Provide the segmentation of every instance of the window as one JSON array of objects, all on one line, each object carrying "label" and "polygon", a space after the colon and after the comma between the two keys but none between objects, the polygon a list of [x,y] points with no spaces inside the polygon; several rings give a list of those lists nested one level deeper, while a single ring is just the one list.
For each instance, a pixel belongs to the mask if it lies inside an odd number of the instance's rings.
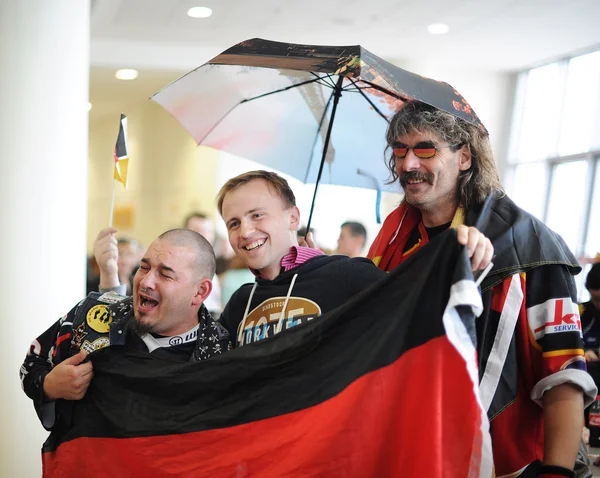
[{"label": "window", "polygon": [[[543,221],[562,236],[569,247],[578,258],[593,258],[600,250],[600,50],[591,53],[552,63],[520,73],[518,79],[507,171],[507,191],[516,203]],[[577,277],[578,291],[581,299],[587,295],[583,286],[585,273]]]}]

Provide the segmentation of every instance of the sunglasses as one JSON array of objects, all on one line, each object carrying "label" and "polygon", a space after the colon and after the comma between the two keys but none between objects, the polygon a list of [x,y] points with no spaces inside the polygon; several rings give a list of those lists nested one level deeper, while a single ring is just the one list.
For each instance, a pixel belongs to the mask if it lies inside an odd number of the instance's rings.
[{"label": "sunglasses", "polygon": [[394,143],[392,147],[394,155],[398,158],[405,158],[409,150],[412,149],[414,155],[421,159],[427,159],[433,157],[437,153],[437,149],[433,143],[429,142],[423,142],[418,144],[411,148],[401,143]]},{"label": "sunglasses", "polygon": [[415,156],[421,159],[427,159],[433,157],[439,149],[449,148],[453,151],[457,151],[466,143],[461,143],[454,145],[448,145],[437,148],[432,141],[424,141],[426,142],[421,142],[411,148],[399,142],[393,143],[392,147],[395,157],[401,159],[406,157],[408,150],[412,149]]}]

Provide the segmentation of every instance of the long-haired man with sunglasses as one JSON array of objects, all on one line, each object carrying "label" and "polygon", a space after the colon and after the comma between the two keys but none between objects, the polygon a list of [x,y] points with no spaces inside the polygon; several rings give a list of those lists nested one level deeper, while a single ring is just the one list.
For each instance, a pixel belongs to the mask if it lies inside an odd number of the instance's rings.
[{"label": "long-haired man with sunglasses", "polygon": [[490,218],[480,231],[491,240],[495,251],[494,266],[482,284],[484,311],[477,323],[481,399],[491,421],[492,443],[496,476],[572,476],[582,430],[583,408],[595,398],[596,388],[586,370],[573,275],[581,271],[576,260],[560,237],[535,218],[516,206],[504,193],[499,180],[488,137],[484,130],[450,114],[419,102],[408,102],[392,119],[387,132],[388,164],[393,181],[398,180],[404,192],[404,201],[387,218],[368,255],[380,269],[390,271],[443,230],[463,224],[474,224],[488,196],[494,195],[488,213]]}]

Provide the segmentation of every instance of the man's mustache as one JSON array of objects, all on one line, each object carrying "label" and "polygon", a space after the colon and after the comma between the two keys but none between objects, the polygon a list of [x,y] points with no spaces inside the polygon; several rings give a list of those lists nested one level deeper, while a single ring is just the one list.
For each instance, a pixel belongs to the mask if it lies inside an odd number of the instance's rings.
[{"label": "man's mustache", "polygon": [[404,188],[409,181],[425,181],[430,184],[433,184],[434,175],[430,173],[426,173],[418,171],[406,171],[402,172],[399,178],[400,184]]}]

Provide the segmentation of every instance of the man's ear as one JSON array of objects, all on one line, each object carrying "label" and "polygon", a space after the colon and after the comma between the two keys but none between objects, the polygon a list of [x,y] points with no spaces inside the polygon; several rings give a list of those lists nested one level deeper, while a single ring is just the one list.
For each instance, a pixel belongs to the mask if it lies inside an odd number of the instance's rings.
[{"label": "man's ear", "polygon": [[290,230],[292,230],[296,231],[299,229],[300,225],[300,212],[297,206],[293,206],[290,210]]},{"label": "man's ear", "polygon": [[469,147],[466,143],[458,150],[459,156],[459,170],[464,171],[468,170],[472,164],[472,157],[471,152]]},{"label": "man's ear", "polygon": [[196,293],[192,299],[192,306],[199,306],[207,299],[210,294],[212,290],[212,279],[205,278],[200,280],[197,285]]}]

